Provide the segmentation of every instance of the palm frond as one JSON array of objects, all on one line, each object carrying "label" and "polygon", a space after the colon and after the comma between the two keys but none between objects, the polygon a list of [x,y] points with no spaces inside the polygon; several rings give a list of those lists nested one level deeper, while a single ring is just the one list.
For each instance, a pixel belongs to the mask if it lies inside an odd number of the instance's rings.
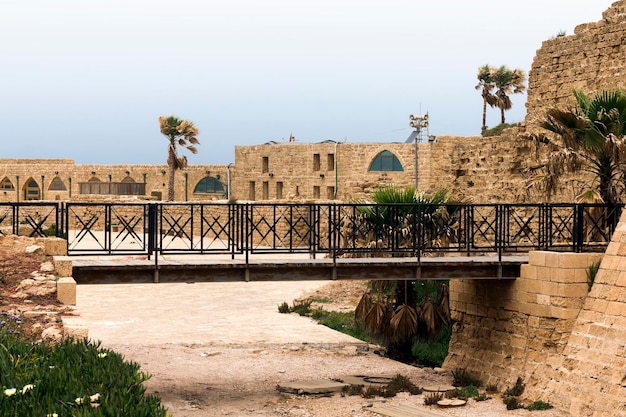
[{"label": "palm frond", "polygon": [[360,298],[355,310],[355,320],[358,322],[364,322],[365,317],[372,307],[373,303],[370,295],[366,292]]},{"label": "palm frond", "polygon": [[390,322],[392,329],[392,335],[395,340],[405,340],[410,338],[417,334],[418,328],[418,318],[416,309],[406,304],[403,304],[396,308]]}]

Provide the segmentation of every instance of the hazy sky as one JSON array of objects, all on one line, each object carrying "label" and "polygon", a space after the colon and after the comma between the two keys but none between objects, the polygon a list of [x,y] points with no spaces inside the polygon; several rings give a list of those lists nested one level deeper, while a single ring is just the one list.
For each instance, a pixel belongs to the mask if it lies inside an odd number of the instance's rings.
[{"label": "hazy sky", "polygon": [[[234,146],[287,140],[292,132],[298,142],[316,142],[329,139],[353,142],[402,142],[409,136],[408,115],[429,112],[431,123],[430,134],[471,136],[480,133],[482,104],[480,93],[475,90],[477,67],[486,64],[529,70],[540,43],[564,30],[569,36],[578,24],[599,21],[612,0],[476,0],[407,1],[403,0],[176,0],[0,0],[0,136],[3,145],[0,157],[37,158],[72,158],[78,163],[166,163],[167,140],[159,133],[158,116],[171,114],[194,121],[200,130],[199,155],[189,157],[191,163],[234,163]],[[524,119],[526,94],[513,96],[513,109],[507,113],[507,122]],[[499,123],[498,109],[489,109],[488,126]]]}]

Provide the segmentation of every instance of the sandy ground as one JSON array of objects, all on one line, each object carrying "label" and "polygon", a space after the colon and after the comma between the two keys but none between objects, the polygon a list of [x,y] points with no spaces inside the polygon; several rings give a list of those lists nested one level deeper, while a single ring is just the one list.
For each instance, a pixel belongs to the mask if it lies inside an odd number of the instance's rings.
[{"label": "sandy ground", "polygon": [[[375,347],[324,327],[307,318],[292,314],[279,314],[277,306],[284,301],[289,303],[305,294],[336,295],[332,309],[351,309],[363,287],[337,282],[252,282],[236,283],[80,285],[78,289],[77,309],[88,326],[91,338],[123,354],[128,359],[139,363],[143,371],[153,376],[146,384],[149,392],[158,394],[173,417],[226,416],[376,416],[367,407],[374,405],[402,404],[451,416],[526,416],[532,413],[525,410],[507,411],[500,398],[480,402],[470,401],[466,406],[456,409],[441,409],[423,406],[424,395],[412,396],[403,393],[391,399],[367,399],[357,396],[323,396],[288,394],[277,391],[277,385],[295,381],[338,379],[348,375],[381,376],[405,375],[419,386],[451,383],[450,375],[399,363],[380,356]],[[566,415],[555,411],[533,412],[542,417],[562,417]]]}]

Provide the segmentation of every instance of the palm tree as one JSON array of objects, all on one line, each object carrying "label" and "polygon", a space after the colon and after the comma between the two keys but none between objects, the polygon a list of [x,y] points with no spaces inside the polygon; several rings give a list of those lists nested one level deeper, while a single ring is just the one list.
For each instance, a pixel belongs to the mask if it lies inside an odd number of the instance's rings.
[{"label": "palm tree", "polygon": [[511,94],[523,93],[526,88],[524,84],[526,80],[526,76],[524,71],[520,69],[511,70],[505,66],[500,66],[491,77],[494,85],[496,89],[494,106],[499,108],[501,112],[501,123],[505,124],[505,111],[512,108],[512,102],[509,96]]},{"label": "palm tree", "polygon": [[200,143],[197,138],[199,131],[193,123],[189,121],[180,119],[172,115],[167,117],[161,116],[159,118],[160,132],[167,137],[169,141],[167,162],[168,166],[168,194],[167,201],[174,201],[174,187],[175,171],[183,169],[187,166],[187,160],[186,156],[179,156],[177,150],[178,144],[196,155],[198,149],[194,146]]},{"label": "palm tree", "polygon": [[483,108],[482,121],[481,134],[484,134],[487,129],[486,120],[486,112],[488,103],[492,108],[496,102],[496,96],[491,92],[495,87],[493,77],[496,70],[495,68],[488,65],[479,66],[477,78],[479,82],[475,87],[476,90],[480,90],[483,100]]},{"label": "palm tree", "polygon": [[579,200],[608,203],[616,203],[621,201],[620,195],[625,191],[626,169],[626,92],[619,89],[601,91],[592,96],[588,96],[581,91],[575,89],[576,108],[565,110],[555,108],[548,110],[541,127],[556,135],[555,139],[542,135],[535,135],[533,139],[548,146],[550,150],[548,162],[542,166],[543,172],[531,178],[530,186],[541,183],[549,196],[555,190],[561,176],[566,172],[586,171],[593,175],[592,185],[595,189],[584,190],[578,197]]}]

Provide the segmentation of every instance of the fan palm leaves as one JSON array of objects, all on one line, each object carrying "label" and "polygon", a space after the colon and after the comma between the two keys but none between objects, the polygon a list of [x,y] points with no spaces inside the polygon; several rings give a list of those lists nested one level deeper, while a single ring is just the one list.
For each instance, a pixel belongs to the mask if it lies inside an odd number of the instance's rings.
[{"label": "fan palm leaves", "polygon": [[167,164],[169,170],[168,185],[168,201],[174,201],[174,185],[175,171],[183,169],[187,166],[187,160],[186,156],[179,156],[177,149],[179,145],[193,154],[197,153],[196,145],[200,143],[197,138],[199,131],[193,122],[181,119],[172,115],[167,117],[163,116],[159,117],[160,132],[169,139]]},{"label": "fan palm leaves", "polygon": [[496,89],[494,106],[500,109],[501,113],[501,123],[505,124],[505,111],[512,109],[512,102],[509,96],[513,94],[523,93],[526,89],[525,85],[526,75],[524,71],[520,69],[510,69],[505,66],[500,66],[492,76],[493,83]]},{"label": "fan palm leaves", "polygon": [[596,190],[583,190],[576,199],[581,200],[586,199],[608,203],[616,203],[621,201],[621,195],[625,189],[626,153],[626,94],[622,89],[601,91],[592,96],[587,95],[578,89],[573,92],[577,106],[569,109],[552,108],[548,110],[541,126],[553,135],[549,137],[543,134],[532,136],[536,141],[549,147],[550,152],[548,160],[542,168],[529,182],[529,186],[541,185],[549,196],[555,191],[563,174],[567,172],[585,171],[592,175],[591,185]]}]

